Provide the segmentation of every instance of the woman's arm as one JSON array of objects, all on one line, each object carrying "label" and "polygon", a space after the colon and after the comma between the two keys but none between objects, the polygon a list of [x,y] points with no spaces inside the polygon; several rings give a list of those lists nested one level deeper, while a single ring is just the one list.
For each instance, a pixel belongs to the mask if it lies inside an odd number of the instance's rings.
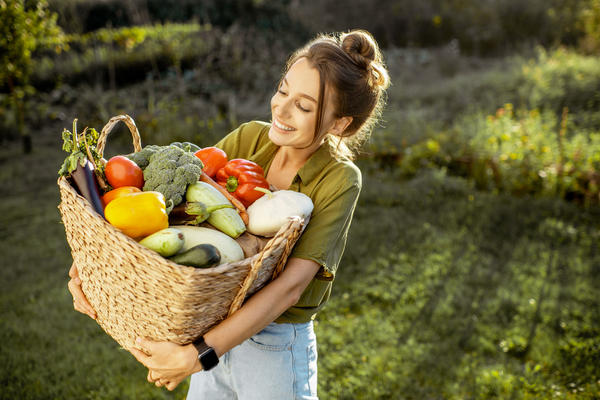
[{"label": "woman's arm", "polygon": [[[248,338],[260,331],[298,301],[302,293],[316,274],[320,267],[316,262],[298,258],[290,258],[280,276],[256,293],[235,313],[214,327],[204,335],[205,343],[214,348],[219,357]],[[136,349],[131,349],[132,354],[143,364],[149,368],[148,380],[159,386],[165,385],[171,391],[186,377],[201,370],[197,357],[198,353],[193,345],[179,345],[168,342],[155,342],[142,339],[138,342],[147,354]]]},{"label": "woman's arm", "polygon": [[314,261],[291,257],[281,275],[251,297],[238,311],[208,332],[204,335],[205,343],[214,348],[216,352],[220,356],[261,330],[292,306],[297,303],[301,295],[318,271],[320,266]]}]

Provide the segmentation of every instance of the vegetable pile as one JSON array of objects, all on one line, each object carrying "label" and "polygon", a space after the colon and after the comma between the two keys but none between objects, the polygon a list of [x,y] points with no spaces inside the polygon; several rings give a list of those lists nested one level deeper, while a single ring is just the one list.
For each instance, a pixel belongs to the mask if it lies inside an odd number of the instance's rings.
[{"label": "vegetable pile", "polygon": [[165,198],[167,207],[167,213],[171,211],[175,205],[180,204],[185,194],[187,186],[197,181],[202,173],[203,166],[202,161],[193,155],[193,153],[184,150],[180,147],[173,144],[167,146],[147,146],[139,152],[127,156],[143,170],[143,191],[157,191],[163,194]]},{"label": "vegetable pile", "polygon": [[262,168],[252,161],[240,159],[228,160],[226,153],[215,147],[200,148],[191,142],[173,143],[166,146],[149,145],[134,153],[114,156],[106,162],[96,150],[99,134],[93,129],[86,129],[79,135],[75,119],[72,132],[63,130],[63,149],[69,153],[59,171],[59,175],[68,178],[81,195],[91,204],[94,210],[116,228],[145,247],[178,264],[201,268],[206,268],[242,260],[245,254],[237,239],[243,244],[242,235],[247,232],[271,238],[286,222],[288,217],[295,215],[308,217],[312,211],[312,201],[305,195],[290,191],[271,192]]}]

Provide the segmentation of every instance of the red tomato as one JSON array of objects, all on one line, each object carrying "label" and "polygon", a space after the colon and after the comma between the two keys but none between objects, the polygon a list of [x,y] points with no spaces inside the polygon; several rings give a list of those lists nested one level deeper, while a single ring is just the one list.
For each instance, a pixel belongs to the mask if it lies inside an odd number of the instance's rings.
[{"label": "red tomato", "polygon": [[133,186],[142,189],[144,184],[143,171],[136,163],[124,156],[113,156],[107,163],[105,169],[105,175],[109,183],[113,188],[117,188],[125,186]]},{"label": "red tomato", "polygon": [[228,161],[226,153],[223,150],[216,147],[207,147],[202,149],[195,152],[195,156],[199,158],[202,162],[204,166],[202,171],[212,178],[216,175],[216,172],[224,166]]},{"label": "red tomato", "polygon": [[117,188],[107,192],[102,196],[102,200],[104,207],[111,201],[126,194],[138,192],[142,192],[139,188],[132,186],[124,186]]}]

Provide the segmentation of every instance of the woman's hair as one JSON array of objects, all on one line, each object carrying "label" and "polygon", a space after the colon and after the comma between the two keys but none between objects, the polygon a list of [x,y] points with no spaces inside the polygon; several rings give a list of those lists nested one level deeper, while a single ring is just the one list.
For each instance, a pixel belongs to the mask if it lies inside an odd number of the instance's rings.
[{"label": "woman's hair", "polygon": [[390,83],[388,73],[378,46],[372,35],[364,30],[355,30],[345,33],[328,35],[324,34],[319,35],[305,46],[294,52],[287,62],[284,75],[297,60],[305,57],[312,66],[318,70],[320,78],[315,136],[315,141],[323,121],[326,88],[331,90],[335,117],[353,117],[352,121],[341,136],[327,135],[334,157],[354,159],[362,144],[369,138],[372,128],[381,115],[385,100],[385,91]]}]

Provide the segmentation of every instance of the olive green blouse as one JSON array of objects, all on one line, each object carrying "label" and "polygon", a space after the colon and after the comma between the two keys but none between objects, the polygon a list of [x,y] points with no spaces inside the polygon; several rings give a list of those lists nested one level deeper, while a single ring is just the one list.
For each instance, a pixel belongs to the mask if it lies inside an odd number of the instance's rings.
[{"label": "olive green blouse", "polygon": [[[360,170],[349,160],[338,161],[330,154],[329,145],[323,144],[299,170],[288,189],[304,193],[312,199],[314,208],[308,225],[296,244],[290,256],[314,261],[321,265],[321,269],[306,288],[297,304],[286,311],[275,321],[279,323],[296,323],[307,322],[313,319],[329,298],[333,280],[345,247],[348,231],[362,184]],[[242,158],[256,162],[265,170],[265,176],[279,147],[270,141],[268,134],[270,123],[254,121],[242,125],[215,145],[224,150],[229,159]]]}]

